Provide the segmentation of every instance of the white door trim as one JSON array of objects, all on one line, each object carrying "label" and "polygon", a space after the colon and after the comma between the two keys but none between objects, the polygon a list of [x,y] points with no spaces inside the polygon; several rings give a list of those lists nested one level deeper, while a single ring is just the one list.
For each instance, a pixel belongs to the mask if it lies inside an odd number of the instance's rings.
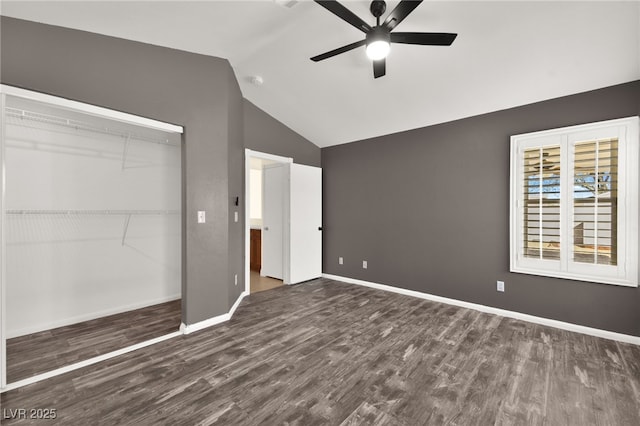
[{"label": "white door trim", "polygon": [[293,159],[289,157],[285,157],[251,150],[252,149],[245,149],[245,233],[245,290],[246,294],[250,294],[250,178],[251,158],[256,158],[273,161],[285,164],[293,163]]}]

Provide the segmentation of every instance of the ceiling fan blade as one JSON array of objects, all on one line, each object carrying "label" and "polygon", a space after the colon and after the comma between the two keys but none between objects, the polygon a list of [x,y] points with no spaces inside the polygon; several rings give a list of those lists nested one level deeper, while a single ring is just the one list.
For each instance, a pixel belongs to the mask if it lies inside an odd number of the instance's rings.
[{"label": "ceiling fan blade", "polygon": [[402,0],[396,7],[387,17],[382,25],[391,30],[392,30],[410,14],[423,0]]},{"label": "ceiling fan blade", "polygon": [[457,36],[455,33],[429,33],[407,32],[390,33],[390,41],[394,43],[412,44],[419,45],[436,45],[447,46],[451,45]]},{"label": "ceiling fan blade", "polygon": [[373,28],[356,15],[348,9],[341,4],[334,0],[327,1],[327,0],[319,1],[321,0],[315,0],[316,4],[317,3],[338,17],[367,34]]},{"label": "ceiling fan blade", "polygon": [[351,50],[361,46],[365,45],[366,41],[362,40],[330,51],[310,58],[312,61],[317,62],[337,55]]},{"label": "ceiling fan blade", "polygon": [[386,73],[386,59],[384,58],[382,59],[373,61],[374,78],[378,78],[384,76]]}]

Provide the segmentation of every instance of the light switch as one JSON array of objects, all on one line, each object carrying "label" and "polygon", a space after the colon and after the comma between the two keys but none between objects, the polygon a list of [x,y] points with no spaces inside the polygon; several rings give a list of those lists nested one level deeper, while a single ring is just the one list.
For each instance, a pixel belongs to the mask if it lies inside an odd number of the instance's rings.
[{"label": "light switch", "polygon": [[234,221],[237,222],[238,222],[239,218],[238,212],[236,210],[234,213]]},{"label": "light switch", "polygon": [[206,218],[205,211],[198,211],[197,214],[197,219],[198,223],[206,223]]}]

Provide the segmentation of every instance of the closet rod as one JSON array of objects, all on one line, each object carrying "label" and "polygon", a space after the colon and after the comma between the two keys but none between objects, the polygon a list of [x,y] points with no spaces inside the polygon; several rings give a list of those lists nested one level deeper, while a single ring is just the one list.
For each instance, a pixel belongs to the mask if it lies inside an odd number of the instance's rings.
[{"label": "closet rod", "polygon": [[[118,131],[103,127],[94,126],[80,121],[46,114],[33,112],[10,107],[5,107],[6,116],[15,119],[60,126],[78,131],[80,130],[124,138],[128,138],[161,145],[179,147],[181,144],[171,142],[167,139],[162,140],[126,132]],[[36,127],[27,125],[20,123],[21,126],[32,128],[38,128]],[[8,124],[17,124],[19,123],[11,122]]]},{"label": "closet rod", "polygon": [[180,214],[180,210],[6,210],[6,213],[12,215],[169,215]]},{"label": "closet rod", "polygon": [[86,114],[118,121],[157,130],[174,133],[183,133],[183,127],[156,120],[138,116],[97,106],[45,94],[38,92],[23,89],[3,84],[0,84],[0,93],[56,106],[81,112]]}]

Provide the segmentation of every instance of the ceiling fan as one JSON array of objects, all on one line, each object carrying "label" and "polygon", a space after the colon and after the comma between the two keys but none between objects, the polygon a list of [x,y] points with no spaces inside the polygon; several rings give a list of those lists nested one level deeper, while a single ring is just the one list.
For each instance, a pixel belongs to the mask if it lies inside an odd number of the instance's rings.
[{"label": "ceiling fan", "polygon": [[334,0],[324,1],[316,0],[314,1],[338,17],[366,34],[365,39],[354,43],[349,44],[311,58],[312,61],[317,62],[357,48],[366,44],[366,52],[368,57],[373,60],[374,79],[384,76],[386,72],[386,58],[390,49],[390,43],[396,43],[422,45],[433,45],[450,46],[458,35],[453,33],[392,32],[392,30],[406,18],[423,0],[402,0],[392,12],[391,11],[381,25],[380,18],[386,10],[386,2],[378,0],[371,1],[370,10],[376,21],[376,25],[372,27],[344,6]]}]

